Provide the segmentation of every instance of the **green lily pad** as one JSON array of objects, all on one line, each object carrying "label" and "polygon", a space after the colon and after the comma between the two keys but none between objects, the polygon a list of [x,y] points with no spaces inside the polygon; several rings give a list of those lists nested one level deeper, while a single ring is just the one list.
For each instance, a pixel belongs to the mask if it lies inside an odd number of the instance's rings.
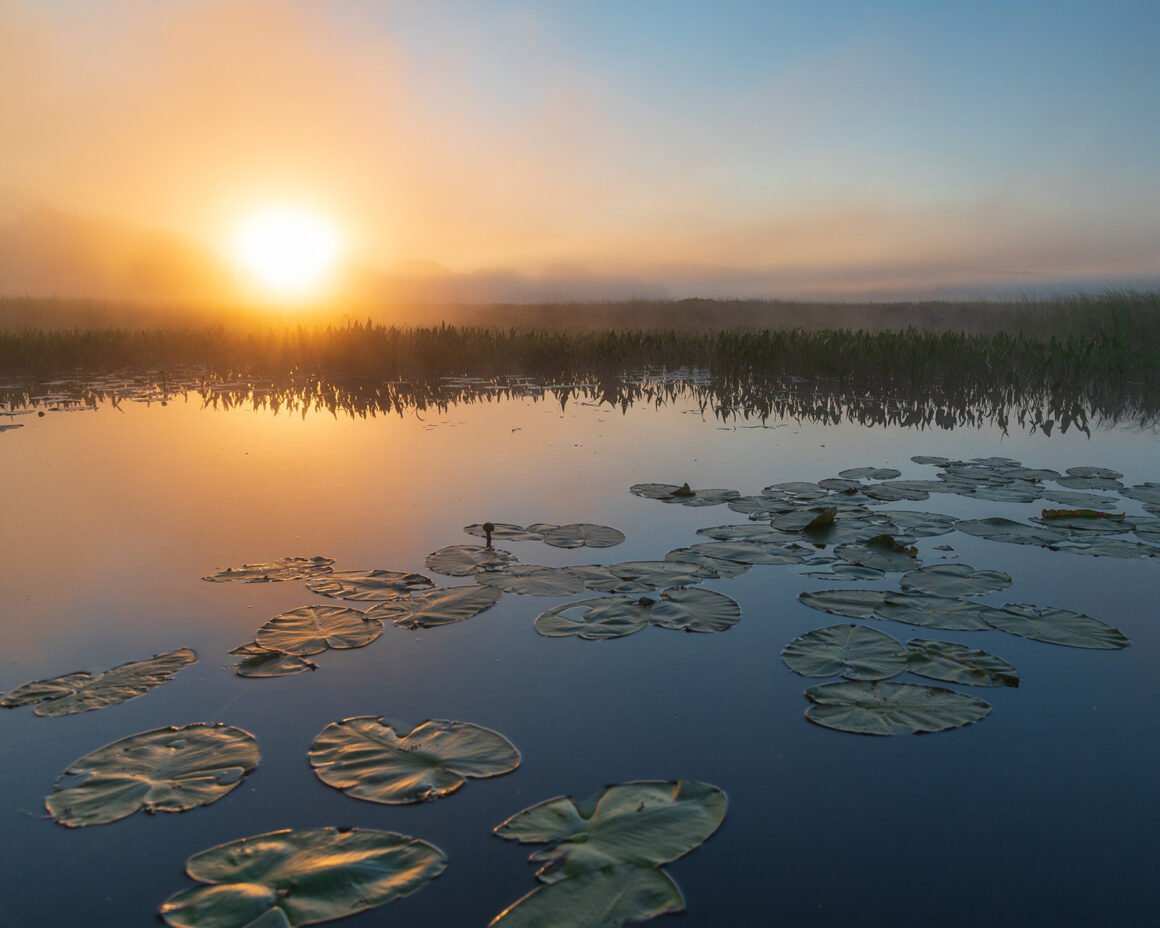
[{"label": "green lily pad", "polygon": [[1119,479],[1096,475],[1083,476],[1079,475],[1070,475],[1054,478],[1056,483],[1069,489],[1085,491],[1090,490],[1107,490],[1118,491],[1122,490],[1123,486]]},{"label": "green lily pad", "polygon": [[[803,574],[804,577],[837,581],[851,581],[877,580],[885,578],[885,573],[879,570],[851,564],[835,563],[826,571],[810,571]],[[814,560],[807,563],[814,564]]]},{"label": "green lily pad", "polygon": [[255,634],[255,642],[262,648],[302,656],[317,654],[330,648],[343,649],[362,647],[375,640],[382,632],[382,622],[366,613],[349,607],[325,605],[309,605],[285,612],[267,621]]},{"label": "green lily pad", "polygon": [[249,642],[234,649],[229,653],[241,656],[242,660],[235,664],[235,673],[241,677],[260,678],[285,676],[309,670],[317,670],[317,665],[305,657],[278,650],[264,648],[255,642]]},{"label": "green lily pad", "polygon": [[585,546],[595,548],[603,548],[615,546],[623,542],[626,536],[620,531],[612,527],[589,523],[573,523],[554,527],[543,534],[542,539],[548,545],[560,548],[576,548]]},{"label": "green lily pad", "polygon": [[1152,482],[1146,482],[1140,485],[1136,485],[1119,490],[1120,495],[1150,505],[1160,505],[1160,483]]},{"label": "green lily pad", "polygon": [[889,682],[848,681],[812,687],[806,690],[806,696],[812,704],[804,714],[808,720],[825,727],[848,732],[881,735],[891,735],[906,731],[914,733],[943,731],[963,726],[980,720],[990,711],[990,705],[978,698],[936,687]]},{"label": "green lily pad", "polygon": [[740,620],[740,608],[735,601],[721,593],[697,588],[668,590],[659,594],[659,598],[624,596],[602,597],[556,607],[541,614],[535,621],[536,632],[549,637],[579,637],[591,640],[623,636],[634,633],[649,623],[664,628],[705,633],[725,631]]},{"label": "green lily pad", "polygon": [[685,564],[689,564],[699,568],[699,575],[703,575],[707,579],[730,579],[738,576],[750,570],[752,565],[724,558],[715,557],[694,550],[688,547],[682,547],[671,550],[665,554],[665,560]]},{"label": "green lily pad", "polygon": [[838,476],[850,480],[891,480],[901,476],[901,471],[891,468],[858,467],[840,471]]},{"label": "green lily pad", "polygon": [[911,639],[906,644],[910,650],[907,667],[908,671],[917,675],[952,683],[985,686],[1019,687],[1019,678],[1017,672],[1009,663],[991,654],[956,643],[922,639]]},{"label": "green lily pad", "polygon": [[[539,541],[543,539],[544,530],[556,528],[554,525],[546,526],[539,525],[526,527],[507,523],[489,523],[492,527],[491,538],[509,541]],[[485,523],[476,523],[464,527],[464,532],[477,537],[486,538],[488,534],[484,527]]]},{"label": "green lily pad", "polygon": [[457,587],[437,588],[380,604],[367,611],[368,618],[391,622],[395,625],[412,629],[433,627],[457,623],[473,617],[498,602],[502,595],[500,590],[488,586],[474,585],[465,585]]},{"label": "green lily pad", "polygon": [[85,672],[79,672],[45,680],[29,682],[17,687],[0,699],[0,706],[7,708],[35,704],[34,714],[44,717],[59,717],[102,708],[135,698],[168,681],[185,666],[196,661],[196,653],[187,647],[153,656],[145,660],[126,663],[95,675]]},{"label": "green lily pad", "polygon": [[678,859],[701,844],[719,828],[727,809],[727,797],[718,787],[686,779],[674,782],[640,781],[610,786],[578,803],[568,796],[550,799],[527,808],[495,828],[496,836],[521,843],[553,843],[552,847],[533,853],[529,860],[542,865],[536,875],[544,883],[556,884],[595,871],[624,866],[657,866]]},{"label": "green lily pad", "polygon": [[509,567],[502,571],[476,574],[476,583],[504,592],[525,595],[568,595],[578,593],[585,589],[585,579],[571,568],[516,564]]},{"label": "green lily pad", "polygon": [[865,496],[881,502],[910,501],[921,501],[929,498],[929,490],[918,488],[901,483],[896,484],[891,482],[869,485],[862,490]]},{"label": "green lily pad", "polygon": [[259,753],[255,738],[245,731],[224,725],[196,723],[179,728],[167,727],[136,734],[111,743],[74,761],[65,771],[46,800],[46,808],[54,820],[71,828],[118,821],[142,809],[147,812],[179,812],[212,803],[234,789],[258,763]]},{"label": "green lily pad", "polygon": [[1080,508],[1088,508],[1100,510],[1109,510],[1115,508],[1117,501],[1113,498],[1093,493],[1062,491],[1046,490],[1041,494],[1044,499],[1067,507]]},{"label": "green lily pad", "polygon": [[1067,540],[1067,533],[1046,527],[1026,524],[1004,518],[987,518],[979,520],[960,520],[954,525],[958,530],[968,534],[994,541],[1015,544],[1053,547]]},{"label": "green lily pad", "polygon": [[692,490],[687,483],[681,486],[657,483],[644,483],[630,487],[630,493],[645,498],[659,500],[666,503],[677,503],[692,507],[720,505],[740,496],[737,490],[715,488]]},{"label": "green lily pad", "polygon": [[898,640],[887,634],[862,625],[836,625],[812,631],[791,641],[781,653],[783,661],[789,669],[804,676],[820,677],[842,675],[853,680],[880,680],[895,676],[907,668],[908,650]]},{"label": "green lily pad", "polygon": [[953,517],[939,513],[904,510],[887,510],[879,515],[889,518],[889,524],[896,529],[896,534],[910,538],[927,537],[935,537],[950,533],[954,530],[957,520]]},{"label": "green lily pad", "polygon": [[809,549],[781,544],[766,543],[757,541],[713,541],[696,543],[688,547],[690,551],[710,557],[752,565],[781,565],[802,563],[809,555]]},{"label": "green lily pad", "polygon": [[940,456],[920,455],[910,457],[912,462],[922,465],[926,465],[943,466],[952,463],[950,459]]},{"label": "green lily pad", "polygon": [[891,535],[882,535],[871,538],[864,542],[843,544],[836,547],[833,553],[846,562],[887,572],[909,571],[922,562],[917,557],[916,549],[898,544]]},{"label": "green lily pad", "polygon": [[685,907],[681,892],[666,872],[655,866],[620,866],[591,871],[558,882],[540,886],[511,905],[490,922],[488,928],[613,928],[630,923],[636,924],[660,915],[681,912]]},{"label": "green lily pad", "polygon": [[989,486],[980,486],[975,488],[973,496],[979,499],[997,502],[1029,503],[1041,498],[1041,488],[1037,485],[1021,484],[1015,485]]},{"label": "green lily pad", "polygon": [[368,716],[347,719],[328,725],[313,741],[307,757],[315,773],[325,783],[356,799],[385,804],[408,804],[441,798],[460,788],[467,778],[487,778],[511,772],[519,766],[520,756],[516,748],[499,733],[470,723],[444,720],[429,720],[411,728]]},{"label": "green lily pad", "polygon": [[917,592],[887,592],[881,605],[875,611],[876,617],[905,624],[931,628],[961,631],[984,631],[993,627],[990,622],[991,616],[1000,610],[975,601],[952,598]]},{"label": "green lily pad", "polygon": [[1129,559],[1160,556],[1160,548],[1152,545],[1117,538],[1098,538],[1091,541],[1069,541],[1060,545],[1059,550],[1081,555],[1100,557],[1112,557]]},{"label": "green lily pad", "polygon": [[431,844],[398,833],[363,829],[327,827],[295,831],[276,831],[231,842],[191,856],[185,868],[191,878],[211,885],[193,887],[173,895],[161,906],[160,915],[172,928],[252,928],[263,918],[268,926],[280,924],[272,910],[279,910],[291,928],[340,918],[373,908],[414,892],[438,876],[446,867],[446,855]]},{"label": "green lily pad", "polygon": [[698,529],[696,533],[719,541],[749,541],[775,543],[788,543],[796,538],[795,533],[788,533],[777,530],[767,523],[747,522],[747,523],[716,526]]},{"label": "green lily pad", "polygon": [[245,564],[238,568],[225,568],[214,574],[202,577],[203,580],[214,582],[238,581],[245,582],[270,582],[306,579],[331,572],[334,558],[317,557],[285,557],[272,562],[259,564]]},{"label": "green lily pad", "polygon": [[699,582],[703,578],[701,569],[695,564],[661,560],[657,561],[630,561],[611,564],[604,569],[615,578],[615,582],[606,582],[598,571],[584,575],[586,588],[603,592],[646,592],[658,589],[687,585]]},{"label": "green lily pad", "polygon": [[876,616],[876,610],[884,604],[884,593],[873,590],[857,590],[829,590],[804,592],[798,595],[798,600],[809,607],[833,614],[854,618],[871,618]]},{"label": "green lily pad", "polygon": [[306,588],[320,595],[354,601],[381,601],[394,599],[415,590],[433,586],[432,580],[418,573],[374,569],[370,570],[346,570],[333,572],[327,576],[309,581]]},{"label": "green lily pad", "polygon": [[534,628],[538,634],[548,637],[577,637],[587,640],[600,640],[625,636],[638,632],[648,624],[646,619],[637,611],[618,609],[615,603],[611,609],[607,607],[612,597],[598,597],[560,605],[541,613],[534,621]]},{"label": "green lily pad", "polygon": [[1000,610],[996,610],[997,615],[988,614],[987,621],[994,627],[1021,637],[1070,647],[1096,649],[1123,649],[1131,642],[1117,629],[1085,614],[1053,607],[1044,607],[1027,604],[1007,604]]},{"label": "green lily pad", "polygon": [[517,562],[515,555],[501,549],[470,545],[457,545],[443,547],[428,555],[425,562],[427,567],[434,572],[449,576],[467,576],[489,571],[501,570],[509,565]]},{"label": "green lily pad", "polygon": [[761,496],[796,505],[829,497],[831,494],[814,483],[810,483],[802,481],[791,481],[768,485],[762,489]]},{"label": "green lily pad", "polygon": [[943,597],[971,596],[1001,590],[1011,585],[1011,577],[1004,572],[993,570],[978,570],[966,564],[940,564],[910,570],[900,578],[900,585],[904,591],[930,594]]}]

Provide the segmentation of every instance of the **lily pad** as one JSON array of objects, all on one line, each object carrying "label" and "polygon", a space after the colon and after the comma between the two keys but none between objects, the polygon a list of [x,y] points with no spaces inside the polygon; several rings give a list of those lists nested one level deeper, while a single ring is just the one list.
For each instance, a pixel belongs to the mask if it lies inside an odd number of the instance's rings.
[{"label": "lily pad", "polygon": [[665,560],[692,565],[701,568],[700,573],[709,578],[731,579],[751,570],[751,565],[729,559],[716,557],[699,552],[687,547],[682,547],[671,550],[665,554]]},{"label": "lily pad", "polygon": [[1066,533],[1047,527],[1026,524],[1004,518],[987,518],[979,520],[960,520],[954,525],[958,530],[968,534],[994,541],[1015,544],[1053,547],[1068,539]]},{"label": "lily pad", "polygon": [[886,592],[883,603],[875,610],[876,617],[905,624],[931,628],[961,631],[984,631],[993,627],[990,622],[991,616],[1000,610],[975,601],[952,598],[917,592]]},{"label": "lily pad", "polygon": [[117,821],[143,809],[147,813],[184,811],[216,801],[235,788],[260,760],[256,741],[248,732],[221,724],[209,725],[199,723],[178,728],[167,727],[128,736],[77,759],[64,772],[45,802],[52,819],[71,828]]},{"label": "lily pad", "polygon": [[1065,491],[1046,490],[1041,494],[1044,499],[1064,506],[1078,508],[1088,508],[1102,510],[1109,510],[1115,508],[1117,500],[1109,496],[1092,493]]},{"label": "lily pad", "polygon": [[986,652],[951,642],[922,639],[911,639],[906,643],[910,651],[907,667],[908,671],[917,675],[952,683],[985,686],[1019,687],[1019,678],[1017,672],[1008,662]]},{"label": "lily pad", "polygon": [[317,654],[330,648],[341,649],[363,647],[380,636],[383,626],[379,620],[362,611],[343,606],[309,605],[285,612],[267,621],[255,634],[255,642],[262,648],[302,656]]},{"label": "lily pad", "polygon": [[354,601],[381,601],[394,599],[415,590],[433,586],[433,580],[417,573],[378,569],[336,571],[324,577],[307,582],[307,588],[320,595]]},{"label": "lily pad", "polygon": [[225,568],[214,574],[202,577],[203,580],[214,582],[238,581],[245,582],[271,582],[306,579],[331,572],[334,558],[316,557],[285,557],[269,563],[253,564],[245,564],[238,568]]},{"label": "lily pad", "polygon": [[889,534],[871,538],[864,542],[843,544],[836,547],[833,553],[846,562],[887,572],[908,571],[921,562],[917,557],[916,549],[899,544]]},{"label": "lily pad", "polygon": [[616,596],[591,599],[556,607],[541,614],[535,621],[536,632],[549,637],[579,637],[591,640],[623,636],[638,631],[647,624],[670,629],[707,633],[725,631],[740,620],[740,608],[736,602],[724,594],[702,589],[675,589],[662,592],[656,600],[651,597]]},{"label": "lily pad", "polygon": [[798,595],[798,600],[809,607],[833,614],[855,618],[870,618],[875,617],[877,609],[884,604],[884,592],[872,590],[825,590],[804,592]]},{"label": "lily pad", "polygon": [[34,714],[44,717],[59,717],[111,706],[142,695],[155,687],[166,683],[183,667],[197,660],[194,650],[181,648],[153,656],[145,660],[126,663],[93,676],[85,671],[24,684],[7,693],[0,701],[0,706],[7,708],[36,704]]},{"label": "lily pad", "polygon": [[[557,527],[539,525],[526,527],[507,523],[486,523],[491,525],[491,538],[509,541],[541,541],[545,530]],[[478,537],[485,538],[489,535],[484,527],[485,523],[475,523],[464,527],[464,533]]]},{"label": "lily pad", "polygon": [[943,466],[952,462],[947,457],[927,455],[917,455],[910,458],[912,462],[922,465],[928,465]]},{"label": "lily pad", "polygon": [[1021,637],[1070,647],[1096,649],[1123,649],[1131,642],[1117,629],[1085,614],[1053,607],[1044,607],[1027,604],[1007,604],[1000,610],[995,610],[997,615],[988,614],[987,621],[994,627]]},{"label": "lily pad", "polygon": [[978,698],[936,687],[904,683],[848,681],[812,687],[806,690],[806,696],[812,704],[804,714],[808,720],[825,727],[848,732],[881,735],[891,735],[907,731],[914,733],[943,731],[963,726],[980,720],[990,711],[990,705]]},{"label": "lily pad", "polygon": [[251,928],[265,918],[270,926],[279,924],[273,910],[279,910],[291,928],[340,918],[373,908],[414,892],[438,876],[446,867],[446,855],[431,844],[397,833],[364,829],[327,827],[294,831],[277,831],[230,842],[192,856],[185,867],[189,876],[209,885],[195,887],[173,894],[161,907],[160,916],[173,928]]},{"label": "lily pad", "polygon": [[612,928],[630,923],[635,924],[660,915],[681,912],[685,907],[681,892],[666,872],[655,866],[622,866],[590,871],[559,882],[540,886],[511,905],[489,923],[489,928]]},{"label": "lily pad", "polygon": [[615,583],[604,585],[598,572],[585,576],[586,588],[604,592],[645,592],[657,589],[693,584],[704,578],[702,569],[692,563],[669,561],[619,561],[604,568],[616,579]]},{"label": "lily pad", "polygon": [[956,597],[977,595],[1000,590],[1010,586],[1011,578],[1008,574],[995,570],[978,570],[966,564],[940,564],[915,569],[904,574],[899,581],[902,589],[909,592],[926,593],[943,597]]},{"label": "lily pad", "polygon": [[906,485],[901,483],[897,484],[887,482],[865,486],[862,492],[865,496],[881,502],[910,501],[921,501],[929,498],[929,490]]},{"label": "lily pad", "polygon": [[896,530],[896,534],[910,538],[925,537],[935,537],[950,533],[955,529],[957,520],[953,517],[939,513],[904,510],[887,510],[879,514],[888,518],[890,523]]},{"label": "lily pad", "polygon": [[[838,581],[854,581],[877,580],[885,578],[885,573],[879,570],[851,564],[835,563],[826,571],[808,571],[802,575],[811,578]],[[812,566],[815,562],[809,561]]]},{"label": "lily pad", "polygon": [[542,539],[548,545],[560,548],[576,548],[585,546],[595,548],[613,547],[625,541],[625,535],[620,531],[612,527],[589,523],[573,523],[554,527],[543,534]]},{"label": "lily pad", "polygon": [[232,650],[231,653],[243,657],[235,666],[236,674],[243,677],[256,678],[276,677],[290,675],[308,670],[317,670],[317,665],[305,657],[282,651],[263,648],[255,642],[250,642]]},{"label": "lily pad", "polygon": [[517,561],[515,555],[504,550],[489,547],[469,545],[457,545],[443,547],[428,555],[425,562],[427,567],[434,572],[449,576],[467,576],[489,571],[501,570]]},{"label": "lily pad", "polygon": [[329,724],[313,741],[307,758],[320,780],[356,799],[385,804],[408,804],[441,798],[460,788],[467,778],[487,778],[511,772],[521,763],[518,750],[499,733],[470,723],[444,720],[429,720],[411,728],[367,715]]},{"label": "lily pad", "polygon": [[809,550],[802,547],[753,541],[713,541],[699,543],[689,546],[690,551],[710,557],[752,565],[781,565],[802,563],[810,554]]},{"label": "lily pad", "polygon": [[838,476],[850,480],[891,480],[901,476],[901,471],[891,468],[858,467],[840,471]]},{"label": "lily pad", "polygon": [[395,625],[413,629],[434,627],[461,622],[478,614],[498,602],[502,595],[500,590],[488,586],[474,585],[464,585],[459,587],[439,588],[419,593],[377,605],[367,612],[367,617],[391,622]]},{"label": "lily pad", "polygon": [[718,787],[686,779],[674,782],[640,781],[610,786],[578,803],[569,797],[558,797],[531,806],[496,827],[495,835],[522,843],[551,843],[555,846],[533,853],[529,860],[542,865],[536,875],[542,882],[553,884],[595,871],[624,866],[657,866],[678,859],[701,844],[719,828],[727,810],[727,797]]},{"label": "lily pad", "polygon": [[476,575],[476,583],[504,592],[525,595],[568,595],[580,592],[585,588],[584,578],[571,568],[516,564],[498,572],[490,572]]},{"label": "lily pad", "polygon": [[805,676],[820,677],[842,675],[853,680],[880,680],[895,676],[907,669],[908,650],[898,640],[887,634],[862,625],[838,625],[814,630],[793,640],[780,654],[788,669]]}]

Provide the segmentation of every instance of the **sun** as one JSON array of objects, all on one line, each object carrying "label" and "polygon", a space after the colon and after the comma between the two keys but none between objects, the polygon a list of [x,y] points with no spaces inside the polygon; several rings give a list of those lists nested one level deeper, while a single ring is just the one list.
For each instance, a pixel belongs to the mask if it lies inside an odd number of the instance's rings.
[{"label": "sun", "polygon": [[247,216],[237,228],[234,244],[234,254],[238,265],[264,289],[279,297],[304,297],[317,290],[334,267],[340,252],[340,241],[337,231],[327,220],[310,211],[290,206],[272,206]]}]

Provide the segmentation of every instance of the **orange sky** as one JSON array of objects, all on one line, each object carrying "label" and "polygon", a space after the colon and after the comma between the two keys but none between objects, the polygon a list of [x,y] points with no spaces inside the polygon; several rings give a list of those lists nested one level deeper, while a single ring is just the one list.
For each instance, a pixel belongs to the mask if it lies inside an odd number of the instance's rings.
[{"label": "orange sky", "polygon": [[[328,217],[341,231],[350,261],[385,272],[401,261],[428,260],[461,275],[499,268],[532,277],[593,278],[652,295],[855,295],[1011,281],[1021,284],[1075,278],[1160,277],[1157,167],[1136,150],[1155,135],[1138,109],[1157,95],[1125,64],[1077,53],[1057,76],[1051,55],[1080,48],[1091,25],[1063,16],[1038,22],[1040,51],[981,32],[979,49],[1008,80],[998,97],[989,77],[954,70],[970,51],[966,36],[934,53],[935,44],[965,28],[958,22],[883,8],[877,19],[852,12],[843,24],[798,13],[783,20],[779,39],[750,45],[762,4],[725,4],[716,15],[645,5],[634,13],[596,2],[581,21],[567,4],[373,4],[246,0],[0,2],[0,224],[35,206],[177,232],[225,254],[240,218],[268,203],[294,202]],[[1120,43],[1144,42],[1157,24],[1124,19],[1103,24]],[[1125,93],[1112,107],[1097,92],[1111,85]],[[1088,77],[1100,81],[1089,98],[1076,94]]]}]

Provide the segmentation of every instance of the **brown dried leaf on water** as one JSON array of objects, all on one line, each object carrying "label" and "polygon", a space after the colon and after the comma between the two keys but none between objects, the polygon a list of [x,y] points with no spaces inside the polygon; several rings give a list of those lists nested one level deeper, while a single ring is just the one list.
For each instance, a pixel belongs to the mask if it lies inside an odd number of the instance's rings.
[{"label": "brown dried leaf on water", "polygon": [[334,559],[318,556],[313,557],[284,557],[272,562],[256,564],[245,564],[237,568],[224,568],[213,574],[202,577],[203,580],[214,582],[238,581],[245,582],[271,582],[306,579],[331,572]]},{"label": "brown dried leaf on water", "polygon": [[111,706],[140,696],[152,689],[167,682],[180,670],[197,659],[195,652],[187,647],[152,656],[145,660],[126,663],[94,675],[87,672],[79,672],[24,684],[7,693],[0,701],[0,707],[10,708],[35,704],[34,714],[44,717],[59,717]]}]

